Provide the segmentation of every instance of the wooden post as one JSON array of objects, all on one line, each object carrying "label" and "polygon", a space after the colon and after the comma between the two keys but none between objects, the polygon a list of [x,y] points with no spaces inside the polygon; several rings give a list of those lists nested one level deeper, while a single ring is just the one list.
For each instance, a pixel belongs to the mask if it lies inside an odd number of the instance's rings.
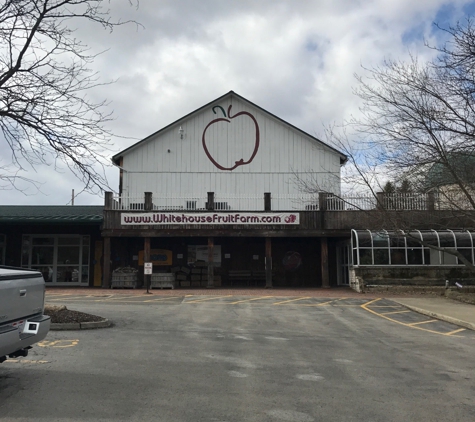
[{"label": "wooden post", "polygon": [[214,288],[214,238],[212,237],[208,237],[208,275],[207,288]]},{"label": "wooden post", "polygon": [[113,193],[111,192],[105,192],[105,205],[104,209],[107,210],[112,210],[113,208]]},{"label": "wooden post", "polygon": [[271,245],[272,245],[270,237],[266,237],[265,242],[265,260],[266,282],[266,288],[271,288],[273,287],[272,278],[272,262]]},{"label": "wooden post", "polygon": [[104,251],[103,252],[103,274],[102,287],[105,288],[110,288],[111,274],[110,258],[111,256],[111,238],[109,237],[104,237],[103,242]]},{"label": "wooden post", "polygon": [[271,211],[271,193],[266,192],[265,194],[264,192],[264,210],[267,211]]},{"label": "wooden post", "polygon": [[153,203],[152,194],[151,192],[145,192],[144,205],[144,210],[147,211],[151,211],[153,207]]},{"label": "wooden post", "polygon": [[214,198],[214,192],[208,192],[207,194],[208,198],[207,205],[206,209],[211,211],[215,209]]},{"label": "wooden post", "polygon": [[431,211],[434,211],[435,209],[435,196],[433,191],[429,191],[427,195],[427,209]]},{"label": "wooden post", "polygon": [[321,257],[322,279],[322,288],[330,288],[329,272],[328,253],[328,238],[326,237],[322,237],[321,240]]},{"label": "wooden post", "polygon": [[[151,257],[150,246],[150,237],[145,237],[144,240],[144,263],[146,262],[150,262]],[[144,279],[147,291],[148,294],[149,292],[151,276],[152,275],[145,275],[144,273]]]}]

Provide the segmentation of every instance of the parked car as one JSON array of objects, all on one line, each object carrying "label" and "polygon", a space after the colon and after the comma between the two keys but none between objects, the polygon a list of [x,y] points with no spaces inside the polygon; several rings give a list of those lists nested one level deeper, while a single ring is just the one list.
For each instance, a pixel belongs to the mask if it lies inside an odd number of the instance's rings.
[{"label": "parked car", "polygon": [[8,357],[13,357],[27,356],[32,345],[44,339],[50,328],[50,317],[43,314],[45,297],[45,282],[41,272],[32,270],[0,266],[0,363],[4,362]]}]

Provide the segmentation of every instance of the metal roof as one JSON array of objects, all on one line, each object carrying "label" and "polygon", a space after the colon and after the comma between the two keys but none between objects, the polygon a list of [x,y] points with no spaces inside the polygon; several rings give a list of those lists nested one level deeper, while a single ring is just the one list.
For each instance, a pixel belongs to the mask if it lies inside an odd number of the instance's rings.
[{"label": "metal roof", "polygon": [[101,224],[103,220],[103,212],[104,206],[60,206],[56,205],[50,206],[38,206],[34,205],[28,206],[6,205],[0,206],[0,223],[29,223],[72,224]]}]

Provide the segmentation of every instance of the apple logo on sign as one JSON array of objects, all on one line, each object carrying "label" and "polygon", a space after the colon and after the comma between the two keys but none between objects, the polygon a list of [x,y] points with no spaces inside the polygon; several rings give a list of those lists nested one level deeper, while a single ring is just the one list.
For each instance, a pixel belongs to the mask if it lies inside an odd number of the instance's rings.
[{"label": "apple logo on sign", "polygon": [[[208,123],[203,132],[202,139],[202,143],[204,150],[206,154],[210,160],[218,169],[231,171],[240,166],[245,165],[251,163],[257,153],[259,147],[260,137],[259,127],[257,122],[254,116],[248,112],[244,111],[239,112],[235,115],[231,115],[231,111],[232,105],[229,105],[227,112],[227,114],[221,106],[216,106],[212,108],[214,114],[217,114],[215,110],[216,108],[220,109],[225,117],[215,119]],[[225,167],[219,164],[213,157],[209,151],[206,141],[206,132],[210,126],[219,122],[227,122],[228,124],[232,124],[232,120],[240,116],[246,118],[246,116],[250,118],[253,122],[255,126],[255,135],[254,148],[250,157],[246,162],[243,157],[238,160],[230,167]]]}]

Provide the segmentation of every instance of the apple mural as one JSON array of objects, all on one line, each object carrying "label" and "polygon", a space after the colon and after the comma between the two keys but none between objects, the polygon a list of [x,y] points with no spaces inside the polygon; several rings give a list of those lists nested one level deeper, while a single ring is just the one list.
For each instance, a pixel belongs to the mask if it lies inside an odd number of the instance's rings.
[{"label": "apple mural", "polygon": [[[244,111],[239,112],[235,115],[231,115],[231,111],[232,105],[229,105],[227,112],[227,116],[224,109],[220,106],[216,106],[212,108],[213,113],[217,115],[215,109],[220,109],[224,116],[224,118],[219,118],[215,119],[208,123],[203,132],[202,139],[202,144],[205,152],[207,156],[210,160],[218,169],[231,171],[240,166],[245,165],[251,163],[257,153],[259,148],[260,136],[259,127],[257,122],[255,118],[251,113]],[[254,148],[250,157],[246,162],[243,157],[236,161],[234,165],[230,167],[225,167],[219,164],[213,157],[209,151],[206,141],[206,133],[209,127],[219,122],[226,122],[231,124],[233,119],[234,119],[240,116],[248,116],[252,120],[255,126],[255,139]]]}]

